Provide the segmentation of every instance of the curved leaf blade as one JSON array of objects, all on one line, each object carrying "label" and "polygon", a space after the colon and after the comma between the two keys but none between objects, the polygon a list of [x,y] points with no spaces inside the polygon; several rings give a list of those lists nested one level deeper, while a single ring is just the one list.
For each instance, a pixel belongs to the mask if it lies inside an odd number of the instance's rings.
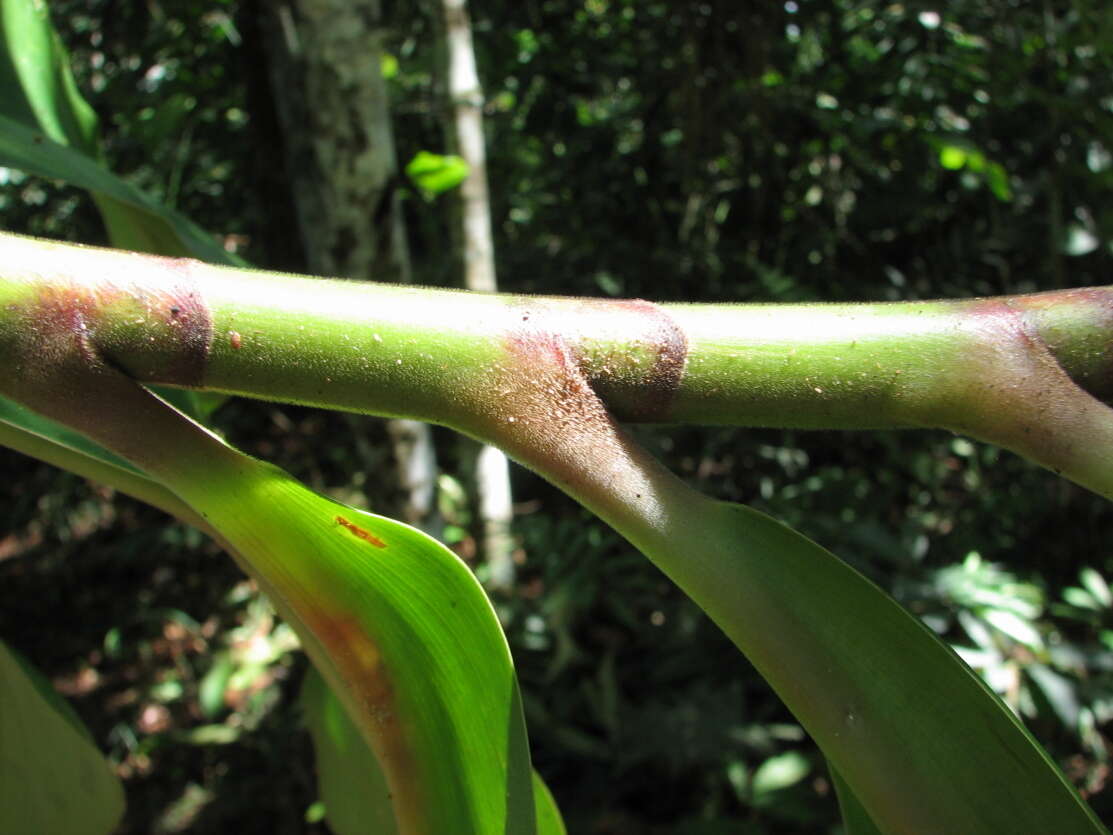
[{"label": "curved leaf blade", "polygon": [[788,527],[748,507],[713,501],[680,485],[659,495],[667,521],[663,532],[630,531],[631,539],[670,574],[732,638],[802,722],[878,829],[887,832],[928,832],[1093,833],[1106,831],[1021,723],[947,646],[879,588],[829,552]]},{"label": "curved leaf blade", "polygon": [[451,552],[422,533],[400,523],[340,505],[303,487],[280,470],[237,453],[224,467],[210,456],[203,477],[186,486],[184,476],[171,486],[206,519],[297,628],[312,659],[360,727],[386,774],[401,832],[532,832],[534,814],[524,722],[508,647],[489,602],[469,569]]},{"label": "curved leaf blade", "polygon": [[536,771],[533,774],[533,792],[534,796],[538,835],[566,835],[566,829],[556,801],[548,787]]},{"label": "curved leaf blade", "polygon": [[245,262],[220,247],[215,240],[178,213],[161,206],[106,170],[100,161],[95,114],[78,91],[71,73],[67,54],[49,20],[46,4],[14,0],[0,0],[0,142],[0,164],[71,183],[91,192],[104,219],[112,243],[117,247],[171,256],[190,256],[214,263],[240,264]]},{"label": "curved leaf blade", "polygon": [[309,655],[359,727],[387,776],[399,830],[410,833],[531,833],[535,830],[529,754],[519,694],[507,643],[489,601],[469,568],[447,548],[407,525],[342,505],[311,491],[278,468],[246,456],[123,375],[104,369],[104,373],[73,377],[62,398],[42,400],[42,411],[71,423],[110,450],[119,450],[193,509],[220,542],[258,582],[300,636]]},{"label": "curved leaf blade", "polygon": [[3,0],[0,4],[0,112],[31,128],[39,128],[55,142],[72,145],[92,155],[96,154],[97,116],[78,92],[69,68],[68,56],[50,22],[47,4],[14,0]]},{"label": "curved leaf blade", "polygon": [[[24,125],[6,115],[0,114],[0,164],[50,178],[66,181],[97,194],[103,205],[126,219],[118,224],[122,231],[129,226],[143,227],[121,232],[119,245],[127,248],[170,255],[187,255],[214,263],[244,265],[243,261],[225,250],[200,228],[177,213],[159,206],[149,198],[102,167],[100,163],[76,150],[56,142],[39,131]],[[113,222],[106,216],[106,223],[113,229]]]},{"label": "curved leaf blade", "polygon": [[884,835],[878,829],[851,789],[834,768],[830,766],[829,771],[835,788],[841,815],[846,835]]},{"label": "curved leaf blade", "polygon": [[[330,829],[337,835],[364,835],[370,831],[379,835],[393,835],[397,830],[390,807],[385,779],[373,755],[341,704],[315,669],[310,669],[303,684],[301,700],[317,757],[318,785]],[[552,794],[538,774],[533,772],[533,790],[538,835],[565,835],[566,830]]]}]

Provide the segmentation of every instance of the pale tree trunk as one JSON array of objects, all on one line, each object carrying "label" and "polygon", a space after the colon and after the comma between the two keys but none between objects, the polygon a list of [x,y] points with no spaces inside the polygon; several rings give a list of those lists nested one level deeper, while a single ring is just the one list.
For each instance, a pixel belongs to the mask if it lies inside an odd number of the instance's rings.
[{"label": "pale tree trunk", "polygon": [[[397,186],[398,174],[386,86],[381,73],[381,0],[261,0],[259,7],[273,91],[283,131],[288,170],[309,270],[316,274],[408,283],[412,275]],[[435,514],[436,461],[429,426],[415,421],[395,420],[386,424],[397,467],[401,498],[397,507],[383,508],[413,524],[431,528]]]},{"label": "pale tree trunk", "polygon": [[[470,172],[460,189],[460,242],[465,288],[481,292],[495,292],[497,288],[483,125],[483,94],[475,62],[470,23],[465,0],[439,0],[443,33],[444,84],[448,102],[446,128],[449,147],[467,162]],[[513,586],[514,570],[511,525],[513,512],[508,460],[505,455],[495,447],[485,446],[479,451],[476,464],[476,481],[483,532],[482,549],[490,571],[489,587],[507,592]]]}]

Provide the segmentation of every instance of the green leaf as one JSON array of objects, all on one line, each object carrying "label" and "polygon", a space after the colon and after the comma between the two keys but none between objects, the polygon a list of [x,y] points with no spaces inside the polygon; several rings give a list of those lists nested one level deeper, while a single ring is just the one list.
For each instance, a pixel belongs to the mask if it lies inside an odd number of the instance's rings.
[{"label": "green leaf", "polygon": [[318,792],[330,830],[337,835],[393,835],[397,830],[386,779],[372,752],[338,700],[314,667],[307,672],[301,691],[300,701],[315,750]]},{"label": "green leaf", "polygon": [[120,457],[98,445],[80,433],[35,413],[8,398],[0,396],[0,421],[33,433],[88,457],[97,459],[106,465],[128,471],[135,475],[142,475],[141,471]]},{"label": "green leaf", "polygon": [[[337,503],[313,492],[277,468],[242,454],[139,387],[121,387],[117,396],[134,397],[115,412],[136,426],[112,426],[108,436],[125,437],[141,430],[153,438],[142,466],[204,518],[219,540],[254,577],[301,639],[304,647],[373,750],[389,785],[395,815],[400,831],[471,833],[530,833],[536,831],[531,769],[520,697],[506,640],[490,603],[471,571],[456,555],[415,528]],[[73,394],[78,397],[105,398],[103,381]]]},{"label": "green leaf", "polygon": [[534,797],[537,827],[537,835],[566,835],[566,830],[556,802],[551,792],[536,770],[533,774],[533,793]]},{"label": "green leaf", "polygon": [[1079,702],[1074,682],[1039,662],[1026,665],[1024,669],[1026,674],[1040,690],[1047,701],[1067,729],[1078,729],[1082,707]]},{"label": "green leaf", "polygon": [[[313,742],[317,760],[318,787],[322,803],[313,805],[322,808],[331,830],[337,835],[388,835],[397,831],[389,799],[389,790],[379,765],[345,710],[316,669],[310,668],[303,683],[300,700]],[[538,835],[565,835],[565,829],[557,806],[548,788],[534,771],[533,786]]]},{"label": "green leaf", "polygon": [[1003,202],[1012,201],[1012,192],[1008,174],[1003,165],[987,158],[983,152],[963,142],[932,140],[937,151],[940,165],[947,170],[957,171],[965,169],[976,175],[986,184],[997,199]]},{"label": "green leaf", "polygon": [[883,835],[877,827],[851,789],[834,768],[829,766],[829,772],[835,787],[844,828],[846,835]]},{"label": "green leaf", "polygon": [[1079,576],[1084,587],[1101,606],[1107,608],[1113,607],[1113,593],[1104,577],[1097,571],[1089,566],[1081,570]]},{"label": "green leaf", "polygon": [[381,69],[382,77],[386,80],[394,79],[399,74],[399,62],[396,56],[387,52],[383,52],[381,56]]},{"label": "green leaf", "polygon": [[1091,593],[1085,589],[1074,587],[1068,587],[1063,590],[1062,595],[1063,599],[1075,607],[1098,611],[1103,607],[1096,601]]},{"label": "green leaf", "polygon": [[1012,612],[999,609],[988,609],[981,614],[985,621],[1015,641],[1037,651],[1043,651],[1043,642],[1039,633],[1031,623]]},{"label": "green leaf", "polygon": [[1011,188],[1006,170],[1000,163],[994,162],[989,162],[985,173],[987,182],[993,194],[1002,202],[1009,202],[1012,198],[1012,193]]},{"label": "green leaf", "polygon": [[613,517],[617,526],[691,595],[741,648],[804,725],[880,831],[940,832],[1089,833],[1106,831],[1019,721],[947,646],[882,591],[836,557],[789,528],[749,508],[710,500],[671,479],[654,495],[654,520],[644,526],[620,515]]},{"label": "green leaf", "polygon": [[59,698],[40,676],[0,641],[0,833],[66,833],[70,835],[106,835],[115,830],[123,814],[124,799],[122,786],[68,705]]},{"label": "green leaf", "polygon": [[225,709],[224,698],[228,683],[235,669],[235,664],[228,652],[222,652],[215,656],[211,667],[202,679],[198,689],[198,702],[204,715],[210,719],[216,716]]},{"label": "green leaf", "polygon": [[0,47],[0,81],[6,82],[0,95],[0,164],[50,178],[63,180],[91,191],[100,210],[114,247],[171,256],[190,256],[214,263],[245,265],[243,261],[217,245],[216,241],[180,215],[157,204],[106,170],[99,160],[95,114],[79,94],[69,69],[67,56],[51,26],[45,3],[31,3],[24,0],[0,0],[0,18],[4,25]]},{"label": "green leaf", "polygon": [[0,112],[30,128],[39,129],[54,142],[71,145],[91,155],[97,154],[95,113],[78,92],[68,65],[68,56],[50,23],[47,3],[4,0],[0,5]]},{"label": "green leaf", "polygon": [[469,175],[469,166],[463,158],[455,155],[440,155],[425,151],[419,151],[407,165],[405,169],[407,175],[417,187],[428,195],[433,196],[443,193],[459,186]]}]

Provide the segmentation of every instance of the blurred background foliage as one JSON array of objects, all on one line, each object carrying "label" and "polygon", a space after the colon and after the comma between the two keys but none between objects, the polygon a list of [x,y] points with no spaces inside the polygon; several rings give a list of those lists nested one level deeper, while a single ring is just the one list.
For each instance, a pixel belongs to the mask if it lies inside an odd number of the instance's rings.
[{"label": "blurred background foliage", "polygon": [[[698,301],[890,300],[1021,292],[1108,282],[1113,248],[1113,15],[1101,0],[929,4],[705,0],[473,0],[471,7],[483,86],[498,265],[504,291]],[[295,698],[304,664],[290,634],[231,562],[199,534],[111,491],[0,449],[3,522],[0,528],[0,635],[38,664],[73,703],[126,780],[129,808],[123,832],[321,832],[311,756]],[[753,504],[801,529],[879,582],[953,644],[1025,720],[1104,820],[1113,820],[1109,768],[1113,707],[1113,572],[1107,503],[1012,456],[941,432],[846,433],[639,427],[636,434],[689,481],[712,495]],[[704,616],[610,530],[530,473],[516,470],[518,588],[497,601],[520,670],[536,762],[576,833],[778,833],[832,831],[838,812],[819,754],[754,672]],[[73,56],[78,82],[101,118],[107,159],[116,171],[217,234],[226,246],[265,268],[304,269],[258,31],[259,0],[51,0],[52,16]],[[215,418],[230,440],[341,500],[374,507],[385,486],[390,455],[370,442],[369,421],[292,407],[233,400]],[[444,151],[432,7],[384,2],[388,77],[400,162]],[[0,216],[5,229],[92,243],[105,240],[93,207],[74,189],[0,168]],[[418,281],[442,285],[453,272],[445,202],[401,183]],[[438,433],[446,537],[465,559],[476,561],[473,500],[453,437]]]}]

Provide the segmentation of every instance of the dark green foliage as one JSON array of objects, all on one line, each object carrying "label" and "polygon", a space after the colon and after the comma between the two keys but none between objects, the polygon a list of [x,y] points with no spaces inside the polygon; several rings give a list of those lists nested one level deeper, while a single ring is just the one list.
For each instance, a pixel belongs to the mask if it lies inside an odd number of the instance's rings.
[{"label": "dark green foliage", "polygon": [[[476,0],[471,7],[487,106],[488,149],[500,282],[507,291],[725,301],[855,300],[970,296],[1107,283],[1113,254],[1113,18],[1100,3],[947,3],[945,12],[900,4]],[[1113,609],[1093,575],[1113,580],[1107,503],[1003,453],[939,433],[793,433],[639,428],[645,442],[701,490],[773,513],[855,564],[981,664],[1106,821],[1113,815],[1105,785],[1113,704]],[[572,832],[815,832],[837,820],[833,790],[819,758],[755,673],[699,611],[610,531],[535,477],[518,473],[520,584],[513,598],[499,601],[521,676],[537,766],[553,788]],[[78,697],[76,705],[103,747],[130,769],[140,749],[155,767],[129,780],[129,831],[141,832],[192,784],[200,814],[241,831],[301,831],[301,814],[315,798],[303,737],[292,736],[294,681],[282,659],[259,693],[215,716],[255,727],[226,746],[186,746],[180,733],[209,723],[198,701],[201,683],[238,624],[257,623],[251,598],[228,597],[239,575],[213,548],[135,504],[113,504],[73,479],[4,452],[0,633],[58,680],[91,668],[110,683]],[[84,91],[99,113],[110,165],[268,267],[301,268],[254,28],[255,7],[228,2],[128,4],[72,0],[51,4]],[[236,402],[218,417],[237,444],[350,501],[369,490],[366,474],[389,463],[361,422],[294,409]],[[396,138],[403,163],[422,150],[442,151],[430,21],[401,2],[389,5]],[[1,171],[4,228],[87,241],[101,240],[94,213],[73,191]],[[445,283],[445,207],[413,194],[406,204],[417,269],[423,283]],[[168,730],[139,733],[142,704],[156,703],[167,676],[183,682]],[[159,648],[168,624],[210,623],[203,648],[170,660]],[[244,791],[240,780],[254,780],[251,805],[229,807],[226,793]],[[802,763],[811,770],[781,788],[768,776],[788,764],[786,781]],[[113,695],[134,690],[140,700],[113,707]],[[466,530],[455,547],[470,554]]]}]

